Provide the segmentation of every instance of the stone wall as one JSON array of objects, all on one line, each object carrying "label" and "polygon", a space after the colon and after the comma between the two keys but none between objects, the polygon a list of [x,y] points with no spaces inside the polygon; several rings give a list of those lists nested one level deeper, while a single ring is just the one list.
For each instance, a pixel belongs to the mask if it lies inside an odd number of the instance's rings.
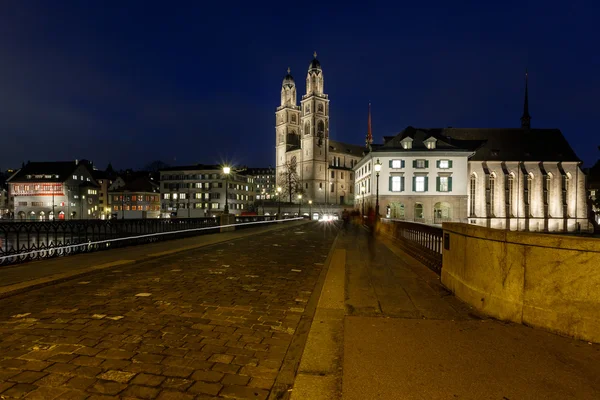
[{"label": "stone wall", "polygon": [[484,313],[496,318],[534,326],[572,337],[600,343],[600,238],[541,234],[525,232],[513,232],[457,223],[444,223],[443,228],[450,247],[443,252],[442,283],[459,298]]}]

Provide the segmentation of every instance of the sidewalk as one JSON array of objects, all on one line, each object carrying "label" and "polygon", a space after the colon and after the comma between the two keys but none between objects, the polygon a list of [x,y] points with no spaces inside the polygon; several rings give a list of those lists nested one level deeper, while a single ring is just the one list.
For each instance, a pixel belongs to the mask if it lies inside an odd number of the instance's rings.
[{"label": "sidewalk", "polygon": [[14,265],[0,267],[0,299],[29,290],[60,282],[93,273],[97,271],[154,259],[183,251],[216,244],[291,226],[307,223],[306,221],[291,221],[287,222],[260,225],[255,228],[248,228],[237,231],[209,234],[182,239],[173,240],[96,252],[79,254],[74,256],[60,257]]},{"label": "sidewalk", "polygon": [[[313,322],[292,396],[292,400],[335,399],[353,400],[436,399],[508,400],[527,399],[600,399],[600,347],[520,325],[505,323],[479,316],[443,288],[437,275],[404,253],[389,238],[379,237],[375,247],[375,256],[372,262],[363,230],[352,233],[340,233],[321,298]],[[336,307],[331,301],[332,296],[340,300],[340,288],[344,288],[344,314],[335,318]],[[310,360],[322,354],[329,359],[329,366],[320,366]],[[346,268],[341,275],[335,266],[341,262]]]}]

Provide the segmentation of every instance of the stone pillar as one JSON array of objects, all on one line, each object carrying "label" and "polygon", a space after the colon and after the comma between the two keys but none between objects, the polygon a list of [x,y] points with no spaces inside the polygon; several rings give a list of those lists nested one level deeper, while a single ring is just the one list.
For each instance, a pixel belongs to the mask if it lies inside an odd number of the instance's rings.
[{"label": "stone pillar", "polygon": [[227,225],[231,225],[235,223],[235,215],[233,214],[222,214],[220,217],[220,223],[221,229],[220,227],[220,232],[234,231],[236,227],[222,227]]}]

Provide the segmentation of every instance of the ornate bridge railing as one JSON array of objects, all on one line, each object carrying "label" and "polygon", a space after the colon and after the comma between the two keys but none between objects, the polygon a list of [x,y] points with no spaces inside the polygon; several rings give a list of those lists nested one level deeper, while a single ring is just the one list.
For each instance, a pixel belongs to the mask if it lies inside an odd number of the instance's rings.
[{"label": "ornate bridge railing", "polygon": [[396,239],[402,248],[408,253],[422,262],[435,272],[441,274],[442,262],[443,228],[439,227],[417,223],[408,222],[386,219],[381,219],[380,230]]},{"label": "ornate bridge railing", "polygon": [[209,233],[213,233],[218,230],[205,228],[219,227],[219,222],[217,218],[194,218],[192,219],[173,219],[85,220],[42,222],[16,222],[0,223],[0,265],[4,265],[85,252],[97,251],[164,240],[173,239]]}]

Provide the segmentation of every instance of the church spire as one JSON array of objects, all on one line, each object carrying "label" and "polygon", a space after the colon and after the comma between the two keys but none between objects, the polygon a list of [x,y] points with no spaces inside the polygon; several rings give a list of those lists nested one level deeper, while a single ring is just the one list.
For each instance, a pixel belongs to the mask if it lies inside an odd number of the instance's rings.
[{"label": "church spire", "polygon": [[371,145],[373,141],[372,133],[371,120],[371,104],[369,101],[368,110],[368,128],[366,138],[366,146],[368,149]]},{"label": "church spire", "polygon": [[528,73],[526,68],[525,81],[526,85],[525,86],[525,90],[524,107],[523,114],[521,118],[521,128],[528,129],[530,129],[530,124],[531,116],[529,115],[528,98]]}]

